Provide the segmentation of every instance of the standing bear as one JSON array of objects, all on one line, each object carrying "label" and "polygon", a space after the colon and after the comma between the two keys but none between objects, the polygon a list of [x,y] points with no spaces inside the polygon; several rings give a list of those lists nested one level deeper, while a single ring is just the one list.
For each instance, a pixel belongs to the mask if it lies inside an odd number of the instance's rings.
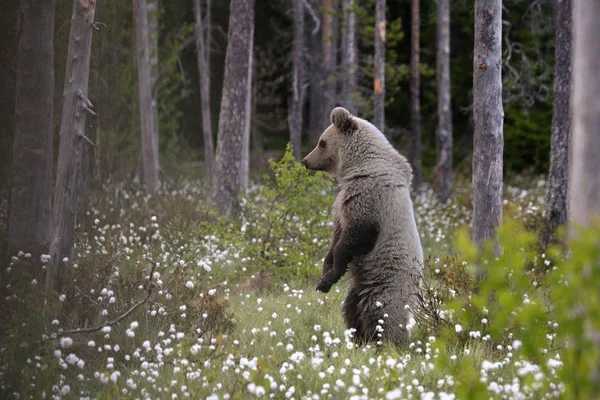
[{"label": "standing bear", "polygon": [[423,270],[423,254],[414,216],[409,190],[412,178],[412,169],[406,159],[398,153],[379,130],[366,120],[354,117],[345,108],[337,107],[331,113],[331,125],[324,131],[316,147],[302,162],[307,169],[329,172],[335,176],[341,188],[333,207],[334,233],[331,246],[324,260],[323,275],[317,286],[318,291],[326,293],[350,269],[352,281],[343,306],[343,314],[347,329],[355,328],[354,339],[359,344],[388,341],[397,344],[405,342],[408,337],[407,324],[413,311],[417,307],[416,299]]}]

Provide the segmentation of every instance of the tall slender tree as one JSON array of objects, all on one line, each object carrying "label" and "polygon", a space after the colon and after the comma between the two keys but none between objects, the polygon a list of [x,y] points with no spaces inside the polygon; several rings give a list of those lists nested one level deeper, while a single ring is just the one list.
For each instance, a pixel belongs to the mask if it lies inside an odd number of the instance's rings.
[{"label": "tall slender tree", "polygon": [[450,0],[437,0],[437,48],[436,73],[438,105],[437,110],[437,114],[438,122],[436,134],[436,170],[437,192],[439,201],[445,203],[451,195],[452,191],[452,121],[451,98],[450,51]]},{"label": "tall slender tree", "polygon": [[207,26],[204,26],[202,15],[201,0],[194,0],[195,30],[197,61],[200,80],[201,108],[202,117],[203,135],[204,158],[205,164],[205,181],[210,186],[212,179],[214,168],[214,149],[210,100],[210,40],[211,36],[209,19],[210,15],[210,0],[207,1],[207,7],[205,19]]},{"label": "tall slender tree", "polygon": [[12,184],[10,198],[8,238],[10,252],[21,250],[38,254],[42,251],[46,251],[49,241],[51,224],[51,192],[53,149],[52,131],[53,123],[54,70],[54,22],[55,0],[50,0],[21,0],[20,17],[21,22],[16,61],[15,124],[13,147]]},{"label": "tall slender tree", "polygon": [[386,0],[376,0],[376,14],[375,37],[375,68],[374,91],[374,124],[384,133],[385,125],[385,69],[385,54],[386,32]]},{"label": "tall slender tree", "polygon": [[136,28],[136,53],[138,77],[139,105],[141,131],[142,153],[142,159],[144,178],[146,189],[149,194],[156,194],[159,187],[159,170],[158,147],[158,138],[155,114],[152,86],[150,33],[148,19],[148,5],[147,0],[133,0],[134,4],[134,16]]},{"label": "tall slender tree", "polygon": [[569,194],[569,236],[576,236],[578,226],[590,226],[593,220],[600,223],[600,175],[599,171],[600,141],[600,69],[600,27],[598,23],[600,19],[600,0],[573,0],[573,45],[573,92],[572,103],[573,123]]},{"label": "tall slender tree", "polygon": [[228,35],[228,42],[225,63],[225,72],[220,113],[214,176],[212,186],[212,199],[221,214],[225,215],[231,212],[247,178],[248,171],[246,166],[248,158],[249,134],[248,113],[250,109],[248,96],[250,95],[251,81],[254,22],[254,0],[232,0],[230,4],[230,11]]},{"label": "tall slender tree", "polygon": [[325,79],[323,47],[322,45],[323,21],[324,12],[323,7],[323,0],[316,0],[316,7],[310,9],[315,24],[314,28],[310,31],[310,39],[308,45],[309,49],[308,52],[309,56],[306,63],[307,73],[310,80],[310,88],[308,101],[309,105],[308,113],[309,117],[307,122],[309,139],[311,144],[315,144],[326,126],[323,125],[325,110],[324,92],[326,83]]},{"label": "tall slender tree", "polygon": [[556,1],[555,20],[555,65],[554,88],[551,145],[550,164],[546,202],[545,228],[542,237],[542,245],[544,249],[554,236],[557,227],[567,223],[569,175],[569,145],[571,125],[571,109],[570,105],[571,89],[572,18],[572,0],[567,0]]},{"label": "tall slender tree", "polygon": [[324,128],[330,125],[330,113],[336,105],[338,100],[336,71],[337,67],[338,44],[338,39],[339,15],[337,11],[338,7],[338,0],[323,0],[323,31],[322,35],[323,45],[323,65],[325,85],[324,93],[325,101],[324,107],[325,111],[322,116],[322,123]]},{"label": "tall slender tree", "polygon": [[292,48],[292,93],[289,102],[288,122],[290,131],[290,138],[293,148],[293,152],[295,159],[299,161],[301,157],[301,138],[303,122],[304,86],[304,59],[303,55],[304,43],[304,11],[303,0],[293,0],[294,38]]},{"label": "tall slender tree", "polygon": [[342,47],[342,77],[343,75],[342,86],[344,106],[352,113],[356,113],[356,99],[358,86],[357,73],[357,48],[356,13],[355,9],[356,5],[355,0],[343,0],[343,13],[344,19],[343,24]]},{"label": "tall slender tree", "polygon": [[473,156],[473,222],[472,233],[474,241],[480,245],[487,240],[495,240],[496,232],[502,217],[503,163],[503,124],[502,83],[502,0],[475,0],[475,10],[473,96],[474,141]]},{"label": "tall slender tree", "polygon": [[420,65],[420,4],[419,0],[412,0],[411,7],[411,48],[410,71],[411,114],[411,130],[412,134],[411,159],[413,170],[413,190],[418,191],[421,183],[421,127],[420,104],[420,73],[419,69]]},{"label": "tall slender tree", "polygon": [[90,57],[96,4],[96,0],[74,0],[67,58],[67,66],[63,93],[64,99],[62,110],[60,133],[60,140],[52,218],[52,231],[50,247],[51,262],[47,270],[46,287],[48,291],[57,287],[57,274],[61,265],[70,262],[74,239],[78,200],[82,186],[82,164],[83,156],[91,142],[85,134],[87,112],[93,114],[91,102],[87,99],[90,64]]}]

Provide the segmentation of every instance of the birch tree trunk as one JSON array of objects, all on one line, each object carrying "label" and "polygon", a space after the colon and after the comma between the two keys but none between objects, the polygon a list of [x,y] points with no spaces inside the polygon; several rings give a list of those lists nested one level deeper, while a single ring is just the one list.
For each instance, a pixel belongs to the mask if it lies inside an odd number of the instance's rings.
[{"label": "birch tree trunk", "polygon": [[384,132],[385,124],[384,117],[385,119],[385,53],[386,31],[386,0],[376,0],[376,15],[375,38],[375,57],[374,102],[374,118],[375,126]]},{"label": "birch tree trunk", "polygon": [[290,132],[290,141],[293,147],[294,158],[298,161],[301,159],[301,138],[303,122],[302,117],[304,94],[303,82],[304,80],[304,62],[303,58],[304,36],[304,13],[303,0],[293,0],[294,12],[294,38],[292,48],[292,94],[289,103],[288,121]]},{"label": "birch tree trunk", "polygon": [[555,19],[555,68],[553,106],[550,164],[546,202],[545,228],[542,237],[542,249],[546,247],[553,238],[557,227],[567,223],[569,175],[569,146],[571,123],[570,99],[571,95],[571,63],[572,41],[572,0],[561,0],[556,2]]},{"label": "birch tree trunk", "polygon": [[[242,158],[240,176],[240,190],[244,191],[248,188],[249,182],[249,173],[250,157],[249,153],[250,145],[250,139],[252,123],[252,100],[253,90],[252,86],[253,68],[254,61],[253,56],[254,43],[252,39],[250,43],[248,54],[248,68],[247,73],[246,88],[245,92],[246,96],[246,104],[244,118],[244,125],[242,147]],[[251,27],[250,37],[254,38],[254,23]]]},{"label": "birch tree trunk", "polygon": [[253,48],[254,16],[254,0],[232,0],[230,4],[230,14],[224,79],[219,124],[215,165],[215,171],[212,186],[212,200],[221,214],[225,215],[232,212],[244,183],[247,182],[247,171],[248,153],[249,141],[247,137],[249,133],[249,127],[247,115],[249,107],[249,97],[251,86],[251,56]]},{"label": "birch tree trunk", "polygon": [[326,129],[330,124],[330,113],[337,104],[337,79],[336,75],[337,61],[337,47],[338,39],[337,30],[338,32],[339,19],[337,11],[337,0],[323,0],[323,35],[322,33],[323,42],[324,72],[325,86],[324,94],[325,100],[323,118],[323,125]]},{"label": "birch tree trunk", "polygon": [[600,0],[573,0],[573,37],[574,41],[573,56],[573,91],[572,104],[573,122],[569,194],[569,236],[574,238],[578,226],[590,226],[594,219],[597,223],[600,218],[600,161],[600,50]]},{"label": "birch tree trunk", "polygon": [[412,0],[411,7],[411,51],[410,74],[411,112],[412,151],[411,152],[411,158],[413,170],[413,190],[418,192],[421,182],[421,128],[420,105],[420,73],[419,69],[420,61],[420,9],[419,0]]},{"label": "birch tree trunk", "polygon": [[474,241],[480,245],[487,240],[495,240],[497,230],[502,218],[503,162],[503,121],[504,115],[502,101],[502,0],[476,0],[475,7],[473,103],[474,137],[473,162],[473,226],[472,233]]},{"label": "birch tree trunk", "polygon": [[159,187],[159,168],[158,151],[157,130],[154,111],[154,100],[152,94],[150,34],[148,20],[148,9],[146,0],[134,0],[134,15],[136,30],[136,52],[138,79],[140,122],[141,130],[142,152],[142,159],[144,178],[146,189],[149,194],[156,194]]},{"label": "birch tree trunk", "polygon": [[[202,18],[201,5],[200,0],[194,0],[195,26],[195,30],[197,61],[200,80],[201,110],[202,116],[204,155],[205,183],[210,187],[212,180],[214,168],[214,149],[212,127],[212,119],[210,107],[210,70],[209,66],[210,52],[210,40],[211,34],[209,26],[205,27]],[[208,25],[210,2],[207,2],[206,20]]]},{"label": "birch tree trunk", "polygon": [[344,20],[342,40],[342,64],[343,68],[341,72],[343,77],[342,84],[342,91],[344,95],[344,107],[348,109],[351,113],[356,114],[357,78],[357,54],[356,27],[355,0],[343,0],[343,10]]},{"label": "birch tree trunk", "polygon": [[8,228],[9,252],[22,251],[38,254],[42,251],[46,251],[49,241],[51,224],[51,189],[53,154],[52,128],[53,124],[54,69],[54,20],[55,0],[23,0],[20,7],[21,31],[18,43],[16,63],[15,114],[15,127],[13,145],[12,186],[10,197]]},{"label": "birch tree trunk", "polygon": [[81,188],[83,155],[91,141],[85,136],[86,120],[86,112],[94,113],[91,109],[92,105],[87,97],[89,76],[91,47],[96,1],[92,0],[74,0],[67,58],[67,66],[63,93],[64,99],[61,119],[59,152],[52,218],[52,232],[50,248],[51,262],[47,270],[46,289],[51,290],[57,288],[59,268],[71,261],[78,202]]},{"label": "birch tree trunk", "polygon": [[157,97],[158,99],[158,47],[159,11],[158,0],[147,0],[148,16],[148,28],[149,50],[151,85],[153,123],[155,128],[154,131],[156,147],[156,151],[158,152],[159,129],[158,110]]},{"label": "birch tree trunk", "polygon": [[436,174],[438,198],[441,203],[446,203],[452,194],[452,144],[453,140],[452,133],[451,87],[450,62],[450,0],[437,0],[437,87],[438,105],[437,109],[438,119],[438,123],[436,135]]}]

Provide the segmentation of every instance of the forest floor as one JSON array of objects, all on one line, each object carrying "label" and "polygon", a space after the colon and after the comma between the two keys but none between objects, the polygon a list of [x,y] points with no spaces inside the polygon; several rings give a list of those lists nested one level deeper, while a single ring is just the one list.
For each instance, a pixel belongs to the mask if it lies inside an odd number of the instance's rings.
[{"label": "forest floor", "polygon": [[[67,273],[68,284],[51,302],[27,294],[37,283],[11,278],[12,269],[42,267],[24,253],[14,258],[7,274],[11,283],[9,299],[25,299],[11,302],[13,324],[8,331],[1,372],[2,387],[6,394],[20,393],[21,397],[92,398],[322,398],[447,399],[483,396],[497,398],[529,398],[558,397],[564,388],[557,373],[562,363],[559,352],[553,350],[552,333],[545,333],[538,346],[547,350],[535,360],[520,351],[529,339],[521,337],[521,325],[497,335],[487,318],[481,315],[466,325],[452,312],[441,309],[469,285],[466,257],[456,254],[456,232],[470,223],[470,198],[468,186],[457,186],[454,202],[440,206],[432,189],[426,186],[415,198],[415,210],[432,284],[443,283],[428,294],[434,299],[428,303],[443,321],[441,325],[426,318],[412,328],[410,342],[404,347],[355,347],[345,329],[340,312],[348,277],[324,295],[315,291],[323,255],[330,238],[329,210],[336,188],[324,179],[298,184],[298,192],[290,194],[287,180],[306,179],[304,172],[281,170],[277,182],[269,189],[254,186],[243,203],[240,220],[220,220],[208,210],[201,181],[181,180],[165,185],[158,198],[148,198],[142,191],[111,183],[91,195],[79,221],[76,255]],[[507,213],[530,227],[541,219],[545,186],[543,180],[530,180],[505,189]],[[76,327],[100,328],[92,333],[66,332]],[[132,307],[134,312],[119,320]],[[106,322],[120,320],[109,327]]]}]

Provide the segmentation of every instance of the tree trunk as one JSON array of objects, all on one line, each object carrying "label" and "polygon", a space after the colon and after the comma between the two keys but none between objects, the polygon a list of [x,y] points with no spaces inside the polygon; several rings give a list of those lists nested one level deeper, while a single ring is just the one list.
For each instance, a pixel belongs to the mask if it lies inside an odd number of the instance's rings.
[{"label": "tree trunk", "polygon": [[159,22],[159,9],[158,0],[147,0],[148,20],[149,57],[150,63],[151,88],[152,100],[152,111],[154,128],[154,141],[156,144],[156,151],[158,155],[159,131],[158,106],[157,102],[158,96],[158,44]]},{"label": "tree trunk", "polygon": [[294,37],[292,51],[292,93],[289,103],[288,121],[290,132],[290,141],[293,147],[293,153],[296,160],[299,161],[301,157],[302,112],[303,112],[304,90],[303,86],[304,74],[304,61],[303,57],[304,37],[304,13],[303,0],[293,0],[294,10]]},{"label": "tree trunk", "polygon": [[348,109],[353,115],[357,113],[356,105],[357,87],[357,53],[356,30],[356,14],[354,9],[356,5],[354,0],[343,0],[343,10],[344,20],[342,42],[343,59],[342,62],[343,68],[340,74],[344,77],[342,81],[344,98],[344,107]]},{"label": "tree trunk", "polygon": [[[202,14],[200,0],[194,0],[196,49],[198,66],[200,81],[201,106],[203,130],[205,181],[209,188],[210,187],[213,175],[214,167],[214,149],[212,127],[212,119],[210,105],[210,70],[209,66],[210,50],[209,46],[211,34],[208,25],[205,29],[202,19]],[[207,3],[207,26],[208,24],[208,18],[210,3]]]},{"label": "tree trunk", "polygon": [[15,129],[13,147],[12,184],[9,210],[8,232],[9,252],[22,251],[38,254],[46,250],[49,241],[51,224],[51,189],[53,154],[53,134],[54,58],[54,17],[55,1],[47,0],[22,0],[20,9],[21,33],[18,44],[16,64],[15,115]]},{"label": "tree trunk", "polygon": [[546,201],[545,227],[542,236],[542,248],[545,249],[554,238],[558,226],[566,225],[568,204],[569,145],[571,118],[570,102],[571,90],[571,62],[572,40],[572,0],[563,0],[555,4],[554,19],[556,32],[555,39],[555,68],[550,163]]},{"label": "tree trunk", "polygon": [[324,115],[326,112],[324,94],[326,89],[324,57],[322,44],[323,40],[322,35],[322,26],[324,20],[322,10],[322,1],[317,2],[319,6],[315,10],[319,19],[318,30],[311,30],[310,45],[310,49],[308,53],[308,61],[310,80],[309,112],[308,127],[309,140],[311,145],[315,144],[323,131],[327,127],[322,123],[325,119]]},{"label": "tree trunk", "polygon": [[473,229],[472,233],[474,241],[480,245],[487,240],[495,240],[496,232],[502,218],[503,164],[503,121],[504,115],[502,101],[502,0],[476,0],[475,7],[473,103],[474,137],[473,162]]},{"label": "tree trunk", "polygon": [[67,66],[63,93],[64,99],[61,122],[59,152],[52,218],[52,232],[50,248],[51,262],[47,271],[46,290],[57,288],[59,266],[66,264],[71,260],[77,212],[77,207],[81,186],[83,153],[87,151],[89,140],[85,135],[86,121],[86,112],[91,112],[92,103],[87,99],[91,48],[96,0],[74,0],[71,26],[67,57]]},{"label": "tree trunk", "polygon": [[436,68],[437,74],[437,86],[438,106],[437,110],[438,118],[438,125],[436,135],[436,174],[438,198],[441,203],[446,203],[452,194],[452,144],[453,140],[452,133],[451,87],[450,62],[450,0],[437,0],[437,64]]},{"label": "tree trunk", "polygon": [[212,187],[212,199],[219,211],[223,215],[229,214],[233,209],[244,183],[248,178],[243,176],[244,172],[244,164],[248,159],[248,155],[243,153],[248,152],[247,127],[247,119],[249,89],[251,85],[250,75],[251,69],[251,54],[253,47],[254,17],[254,0],[232,0],[230,4],[230,13],[228,39],[218,134],[215,164],[215,171]]},{"label": "tree trunk", "polygon": [[421,137],[420,94],[420,74],[419,70],[420,60],[420,9],[419,0],[412,0],[411,9],[411,51],[410,74],[411,112],[412,151],[411,152],[411,158],[413,170],[413,190],[418,192],[421,182]]},{"label": "tree trunk", "polygon": [[569,236],[575,238],[578,226],[590,226],[593,220],[600,221],[600,175],[599,171],[600,141],[600,51],[600,27],[597,23],[600,19],[600,0],[573,0],[573,37],[574,41],[573,60],[573,96],[572,100],[573,126],[572,150],[570,162],[569,209]]},{"label": "tree trunk", "polygon": [[[250,43],[250,47],[247,55],[248,63],[247,77],[245,95],[246,93],[246,104],[244,118],[244,125],[242,147],[242,159],[240,175],[240,188],[243,192],[248,188],[249,182],[249,171],[250,157],[249,153],[250,145],[250,139],[252,123],[251,114],[252,116],[252,96],[253,92],[252,88],[253,66],[254,61],[253,56],[254,43],[252,39]],[[251,29],[250,36],[254,38],[254,24],[252,24]]]},{"label": "tree trunk", "polygon": [[149,29],[147,0],[134,0],[134,14],[136,30],[136,44],[140,117],[142,149],[142,160],[144,176],[144,181],[148,194],[156,194],[159,187],[159,168],[158,151],[157,130],[154,111],[154,101],[152,91],[150,33]]},{"label": "tree trunk", "polygon": [[325,84],[324,97],[324,112],[322,116],[323,128],[330,126],[330,113],[337,104],[337,84],[336,80],[337,56],[338,31],[339,19],[337,11],[337,0],[323,0],[323,32],[322,36],[323,42],[323,60],[324,64],[323,68]]},{"label": "tree trunk", "polygon": [[374,98],[374,118],[375,126],[379,128],[381,132],[384,132],[385,86],[385,53],[386,31],[386,0],[376,0],[376,14],[375,37],[375,61]]}]

